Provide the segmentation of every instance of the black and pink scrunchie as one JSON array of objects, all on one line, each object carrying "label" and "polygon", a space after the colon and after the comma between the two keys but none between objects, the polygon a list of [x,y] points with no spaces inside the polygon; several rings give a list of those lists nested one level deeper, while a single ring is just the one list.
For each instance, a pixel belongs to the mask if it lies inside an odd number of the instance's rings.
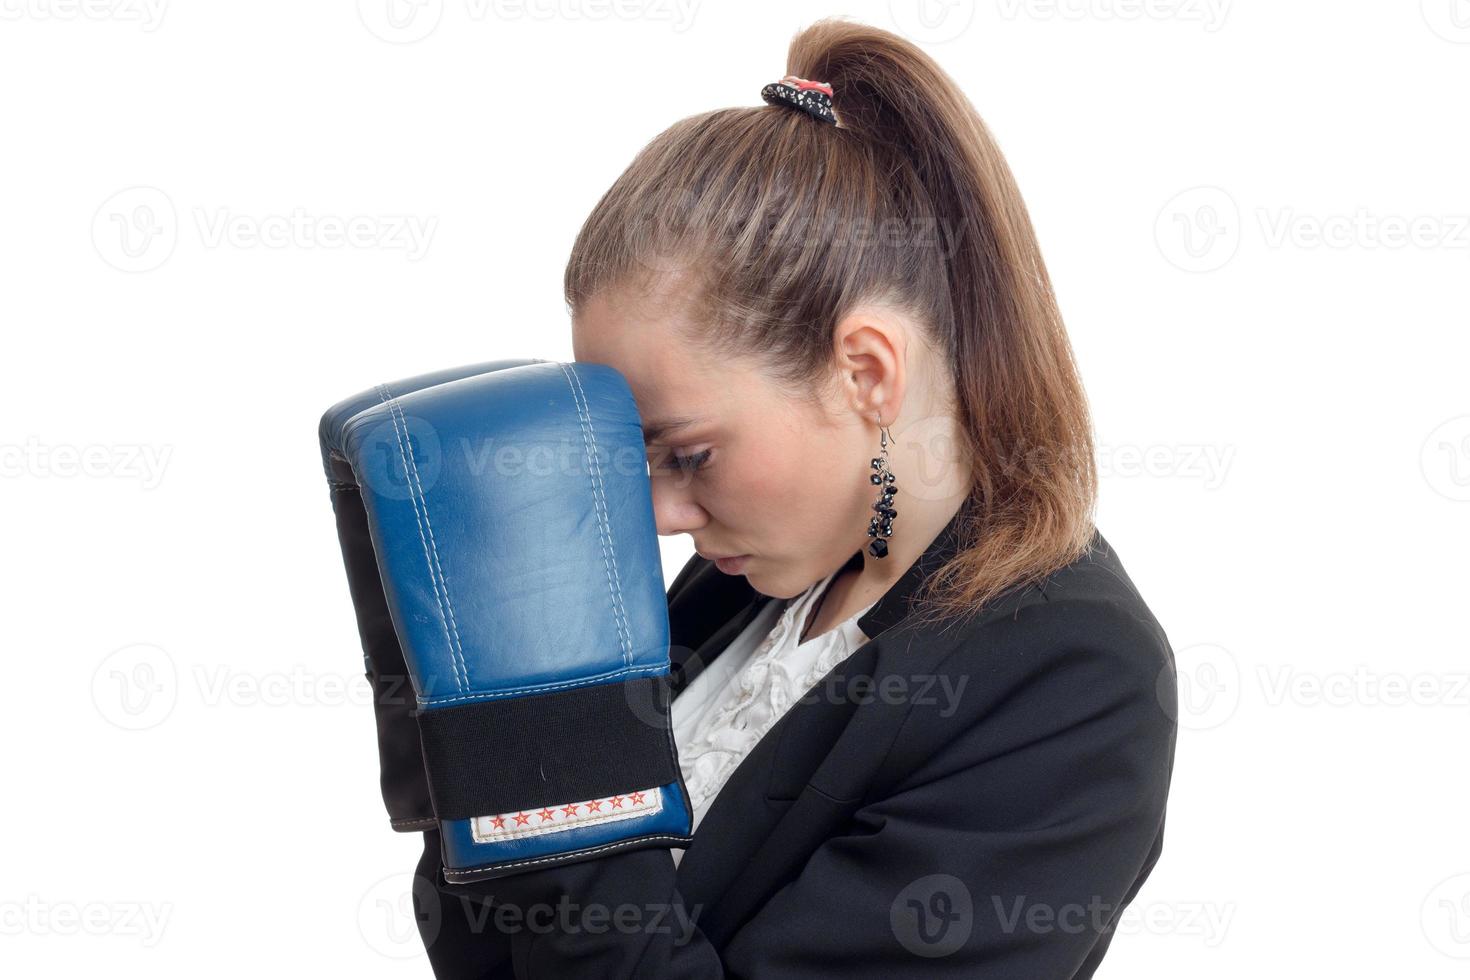
[{"label": "black and pink scrunchie", "polygon": [[802,79],[793,75],[787,75],[778,81],[769,83],[762,88],[761,95],[764,101],[773,105],[788,105],[804,111],[828,124],[837,125],[837,120],[833,108],[833,91],[830,84]]}]

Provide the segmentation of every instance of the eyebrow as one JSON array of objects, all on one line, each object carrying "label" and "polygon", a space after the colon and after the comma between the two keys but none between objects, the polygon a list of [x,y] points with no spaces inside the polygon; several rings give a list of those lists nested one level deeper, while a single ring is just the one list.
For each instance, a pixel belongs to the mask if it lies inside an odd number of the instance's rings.
[{"label": "eyebrow", "polygon": [[643,427],[643,438],[646,443],[651,443],[672,432],[683,429],[698,423],[703,420],[691,417],[679,417],[659,420]]}]

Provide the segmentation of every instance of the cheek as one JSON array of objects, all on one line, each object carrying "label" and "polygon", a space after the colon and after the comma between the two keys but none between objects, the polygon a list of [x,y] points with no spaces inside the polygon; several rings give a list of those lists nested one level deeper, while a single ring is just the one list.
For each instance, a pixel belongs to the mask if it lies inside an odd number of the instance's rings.
[{"label": "cheek", "polygon": [[741,453],[738,464],[722,468],[720,497],[742,513],[751,514],[763,525],[809,529],[815,531],[828,526],[847,506],[857,481],[866,479],[866,459],[856,457],[833,440],[790,439],[779,441],[767,439],[754,443],[758,447],[753,453]]}]

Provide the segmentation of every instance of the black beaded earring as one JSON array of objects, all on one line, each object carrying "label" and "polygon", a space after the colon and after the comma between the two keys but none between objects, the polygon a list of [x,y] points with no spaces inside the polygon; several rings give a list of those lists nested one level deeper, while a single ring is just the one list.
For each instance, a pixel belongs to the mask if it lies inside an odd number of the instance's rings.
[{"label": "black beaded earring", "polygon": [[880,425],[880,455],[871,459],[872,473],[870,477],[871,483],[880,487],[880,496],[872,508],[878,513],[869,521],[868,536],[875,539],[868,546],[869,553],[877,558],[885,558],[889,552],[886,539],[892,534],[892,522],[899,514],[892,506],[893,499],[897,492],[895,478],[888,465],[888,446],[890,438],[887,428]]}]

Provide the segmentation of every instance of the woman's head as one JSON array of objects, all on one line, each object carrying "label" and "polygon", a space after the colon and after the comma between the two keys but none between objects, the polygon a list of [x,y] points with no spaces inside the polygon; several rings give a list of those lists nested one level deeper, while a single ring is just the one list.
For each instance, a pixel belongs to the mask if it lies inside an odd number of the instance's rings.
[{"label": "woman's head", "polygon": [[[864,545],[875,490],[867,479],[884,424],[899,443],[890,450],[899,488],[894,536],[902,534],[904,509],[965,499],[964,548],[931,582],[928,594],[942,611],[967,612],[1009,585],[1037,577],[1075,557],[1090,536],[1095,477],[1086,407],[1063,327],[1024,206],[1000,152],[962,92],[922,51],[894,34],[832,19],[798,33],[788,53],[787,73],[832,84],[837,127],[785,106],[722,109],[681,120],[648,144],[593,210],[574,245],[565,280],[577,359],[610,364],[627,375],[647,426],[676,415],[704,419],[679,431],[649,432],[654,476],[655,509],[661,533],[689,533],[703,554],[754,554],[744,573],[762,593],[790,596],[833,570]],[[693,465],[707,448],[707,470],[665,469]]]}]

